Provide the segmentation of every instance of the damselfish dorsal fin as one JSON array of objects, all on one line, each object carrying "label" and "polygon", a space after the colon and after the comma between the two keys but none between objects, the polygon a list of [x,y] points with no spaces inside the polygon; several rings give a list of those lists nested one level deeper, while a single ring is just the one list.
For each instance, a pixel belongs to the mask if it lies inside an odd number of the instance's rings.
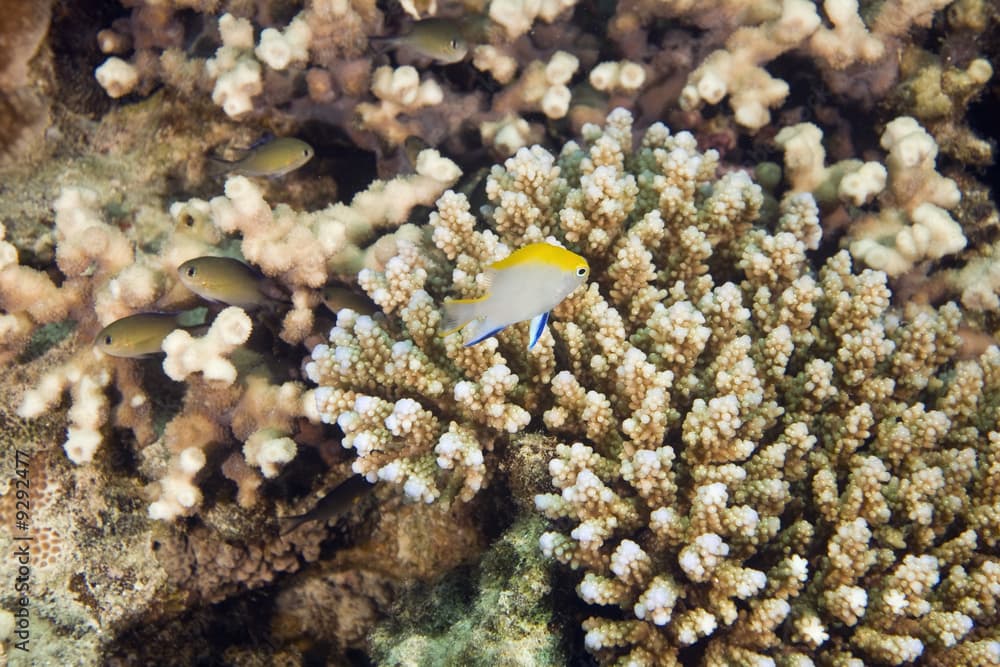
[{"label": "damselfish dorsal fin", "polygon": [[529,327],[529,340],[528,349],[531,350],[539,340],[546,326],[549,315],[549,312],[544,312],[531,319]]}]

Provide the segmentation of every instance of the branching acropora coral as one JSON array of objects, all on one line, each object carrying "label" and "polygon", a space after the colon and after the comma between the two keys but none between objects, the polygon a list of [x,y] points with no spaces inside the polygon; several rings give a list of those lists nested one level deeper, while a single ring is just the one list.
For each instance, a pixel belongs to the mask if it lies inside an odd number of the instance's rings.
[{"label": "branching acropora coral", "polygon": [[[382,321],[343,310],[327,344],[315,347],[308,368],[323,419],[342,426],[345,445],[357,450],[356,472],[402,485],[406,495],[429,501],[441,494],[468,498],[490,479],[493,445],[538,446],[520,434],[541,427],[558,439],[549,468],[553,492],[538,493],[534,505],[553,522],[539,542],[544,553],[579,571],[577,593],[590,607],[585,646],[604,663],[678,665],[682,648],[696,645],[702,664],[888,663],[991,664],[1000,656],[995,590],[1000,584],[998,486],[1000,351],[993,347],[979,360],[956,362],[958,308],[892,310],[884,272],[854,269],[844,250],[814,269],[809,255],[821,242],[818,207],[810,193],[789,193],[772,216],[762,212],[762,191],[742,172],[717,177],[718,155],[697,150],[693,137],[654,124],[634,146],[630,115],[618,109],[603,128],[586,126],[583,144],[567,143],[557,157],[538,147],[523,149],[488,176],[490,230],[480,231],[464,197],[450,192],[439,198],[426,245],[403,245],[382,271],[362,271],[360,283],[389,317]],[[524,352],[526,330],[515,326],[471,349],[437,335],[440,298],[476,296],[482,269],[510,250],[552,236],[589,259],[594,278],[553,311],[552,325],[533,353]]]},{"label": "branching acropora coral", "polygon": [[897,277],[924,260],[940,258],[965,248],[966,238],[961,227],[947,211],[958,206],[961,194],[955,181],[938,173],[935,162],[938,152],[937,142],[911,117],[904,116],[887,123],[881,137],[881,145],[888,152],[885,165],[851,159],[824,166],[825,153],[821,143],[822,131],[809,122],[783,128],[774,138],[785,152],[786,177],[794,190],[812,192],[820,203],[830,205],[838,202],[858,207],[875,200],[881,209],[876,213],[861,213],[851,226],[848,246],[853,257],[866,265]]},{"label": "branching acropora coral", "polygon": [[715,48],[689,74],[678,101],[681,108],[690,111],[728,99],[736,123],[755,133],[770,123],[770,109],[781,105],[790,92],[787,82],[768,71],[767,66],[784,53],[794,52],[812,59],[833,89],[863,97],[873,93],[884,94],[896,76],[895,63],[900,37],[914,25],[926,27],[936,12],[948,4],[947,0],[892,0],[879,4],[874,11],[859,6],[858,0],[771,0],[764,2],[717,1],[701,3],[686,1],[644,2],[620,2],[611,23],[611,35],[626,50],[639,51],[643,34],[658,16],[695,24],[714,35],[713,41],[725,40],[724,48]]}]

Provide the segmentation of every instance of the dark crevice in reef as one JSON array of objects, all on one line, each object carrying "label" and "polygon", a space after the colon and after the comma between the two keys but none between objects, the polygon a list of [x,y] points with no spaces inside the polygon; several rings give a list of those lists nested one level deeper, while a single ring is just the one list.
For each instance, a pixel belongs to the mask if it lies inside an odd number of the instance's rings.
[{"label": "dark crevice in reef", "polygon": [[129,10],[115,0],[90,0],[86,2],[71,0],[61,0],[54,4],[49,34],[49,44],[53,53],[56,79],[60,92],[59,102],[72,111],[95,119],[113,107],[114,102],[98,85],[93,72],[107,57],[99,51],[96,33],[110,25],[115,19],[128,16]]}]

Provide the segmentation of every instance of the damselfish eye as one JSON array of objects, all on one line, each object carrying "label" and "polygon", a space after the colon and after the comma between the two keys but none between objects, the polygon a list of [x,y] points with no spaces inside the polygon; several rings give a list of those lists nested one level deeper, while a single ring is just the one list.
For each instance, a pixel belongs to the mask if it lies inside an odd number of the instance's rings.
[{"label": "damselfish eye", "polygon": [[458,48],[458,43],[457,39],[453,38],[450,41],[450,46],[453,50]]},{"label": "damselfish eye", "polygon": [[589,270],[585,267],[578,267],[576,271],[576,275],[580,277],[583,277],[587,275],[588,271]]},{"label": "damselfish eye", "polygon": [[191,278],[195,277],[196,273],[197,273],[195,268],[193,267],[189,267],[186,271],[186,275],[190,278]]},{"label": "damselfish eye", "polygon": [[104,344],[108,346],[112,345],[112,338],[109,334],[104,337]]}]

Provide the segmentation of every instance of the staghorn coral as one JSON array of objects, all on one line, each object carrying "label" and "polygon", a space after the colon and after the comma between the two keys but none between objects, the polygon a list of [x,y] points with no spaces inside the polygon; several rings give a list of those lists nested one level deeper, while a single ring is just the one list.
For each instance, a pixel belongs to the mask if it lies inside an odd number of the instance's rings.
[{"label": "staghorn coral", "polygon": [[571,97],[570,89],[566,85],[571,80],[579,65],[578,57],[564,51],[556,51],[548,62],[534,61],[525,68],[518,80],[512,83],[494,101],[494,110],[505,112],[539,110],[551,119],[562,118],[567,114]]},{"label": "staghorn coral", "polygon": [[[94,71],[98,82],[115,99],[130,94],[146,95],[161,81],[185,95],[208,96],[229,118],[243,122],[263,121],[286,130],[304,121],[313,119],[341,127],[357,144],[380,152],[399,146],[408,135],[417,135],[436,146],[477,117],[496,119],[500,114],[482,112],[482,92],[441,87],[438,76],[421,76],[406,62],[403,67],[376,66],[367,39],[383,33],[381,12],[371,1],[343,2],[315,0],[282,23],[275,23],[274,14],[284,14],[287,9],[263,2],[252,8],[236,3],[201,3],[195,7],[140,0],[129,4],[132,13],[102,32],[101,49],[110,56]],[[210,58],[201,55],[208,44],[216,47]],[[201,12],[195,21],[184,12],[189,8]]]},{"label": "staghorn coral", "polygon": [[801,123],[783,128],[775,137],[775,142],[784,152],[785,176],[792,191],[811,192],[819,203],[828,205],[837,201],[858,206],[867,203],[885,188],[887,177],[886,167],[877,162],[862,162],[858,160],[844,160],[825,167],[825,151],[821,143],[823,136],[822,129],[811,123]]},{"label": "staghorn coral", "polygon": [[[1000,531],[995,508],[999,349],[956,364],[958,308],[893,310],[884,272],[853,270],[846,251],[832,255],[815,271],[806,255],[820,244],[819,212],[810,194],[788,194],[774,215],[762,214],[762,191],[739,171],[716,178],[717,155],[697,152],[692,136],[654,125],[634,143],[629,113],[612,112],[604,129],[585,127],[583,144],[568,143],[557,157],[538,147],[525,149],[491,172],[487,185],[493,231],[478,231],[463,196],[447,193],[438,201],[426,247],[403,246],[382,272],[363,271],[359,282],[391,318],[386,323],[343,311],[327,345],[315,347],[308,368],[324,420],[338,423],[358,455],[354,470],[400,485],[410,498],[468,497],[488,482],[494,453],[526,446],[527,414],[541,415],[546,429],[561,439],[548,466],[555,492],[535,495],[535,506],[553,522],[539,542],[544,554],[583,572],[576,591],[594,615],[584,622],[586,648],[605,663],[680,664],[682,648],[697,644],[703,664],[850,659],[898,664],[920,657],[937,665],[996,660],[1000,640],[993,595],[1000,566],[993,551]],[[439,317],[431,295],[474,296],[481,268],[514,247],[553,235],[602,268],[589,288],[576,291],[553,312],[552,331],[532,354],[524,352],[525,332],[516,326],[471,349],[434,336]],[[440,454],[461,431],[477,433],[458,463]]]},{"label": "staghorn coral", "polygon": [[393,145],[400,145],[412,132],[413,126],[404,125],[397,120],[397,116],[411,116],[424,107],[438,107],[443,102],[443,92],[435,80],[431,79],[420,80],[420,75],[414,67],[407,65],[396,69],[386,66],[378,68],[372,75],[372,92],[379,100],[378,104],[363,103],[357,109],[362,125],[376,132],[385,140]]},{"label": "staghorn coral", "polygon": [[886,161],[888,176],[887,189],[879,198],[882,209],[877,216],[869,215],[852,225],[850,250],[853,255],[874,268],[881,269],[893,277],[908,270],[916,263],[925,259],[937,259],[963,249],[967,242],[961,227],[946,210],[956,207],[962,196],[955,182],[938,174],[935,168],[937,144],[915,120],[909,117],[900,117],[887,124],[881,138],[881,144],[889,153]]},{"label": "staghorn coral", "polygon": [[681,109],[692,110],[705,103],[714,104],[728,96],[737,123],[755,132],[770,121],[768,109],[781,103],[788,94],[788,85],[782,80],[773,78],[760,65],[800,45],[815,33],[821,22],[814,4],[799,0],[784,0],[780,15],[761,24],[735,32],[727,42],[726,49],[712,52],[699,67],[692,72],[680,98]]},{"label": "staghorn coral", "polygon": [[[578,59],[584,72],[608,58],[604,30],[625,61],[606,61],[595,70],[596,86],[619,89],[613,102],[658,113],[677,102],[698,125],[698,109],[729,99],[735,123],[755,133],[769,123],[770,111],[788,98],[791,72],[774,62],[787,52],[810,60],[819,70],[832,94],[872,105],[889,94],[898,77],[899,53],[921,51],[905,44],[908,30],[928,27],[947,3],[942,0],[894,0],[873,5],[852,0],[746,2],[739,0],[706,3],[629,1],[598,9],[597,26],[572,14],[573,0],[528,3],[517,0],[498,0],[461,7],[448,3],[401,7],[413,17],[462,17],[461,34],[472,46],[473,66],[502,85],[463,85],[429,70],[420,77],[425,88],[438,87],[431,99],[444,99],[436,118],[424,113],[408,119],[406,129],[437,146],[461,127],[495,122],[510,108],[541,108],[553,119],[565,115],[568,95],[562,80],[546,81],[541,70],[560,49]],[[393,146],[400,144],[399,96],[386,94],[391,86],[370,76],[385,62],[365,52],[368,37],[386,34],[382,22],[393,23],[391,10],[385,15],[370,1],[343,2],[312,0],[299,13],[276,24],[274,16],[290,11],[261,2],[251,9],[236,3],[195,3],[200,22],[183,21],[181,4],[135,1],[131,15],[102,32],[102,50],[111,56],[98,75],[112,96],[135,90],[146,95],[157,80],[186,92],[209,93],[228,115],[245,121],[261,116],[288,117],[281,107],[293,101],[292,118],[326,118],[352,132],[355,141],[376,148],[371,138],[348,127],[358,104],[363,124]],[[941,64],[916,76],[908,64],[902,74],[912,80],[895,93],[909,99],[908,88],[926,90],[915,103],[926,108],[934,89],[955,100],[960,110],[980,86],[986,60],[980,58],[964,79],[955,70],[941,79]],[[978,0],[967,0],[949,15],[955,33],[979,37],[987,28],[991,14]],[[219,46],[212,58],[203,59],[182,48],[193,40],[210,40]],[[663,18],[678,24],[659,44],[653,39]],[[303,97],[301,79],[308,79],[309,94]],[[940,85],[916,81],[936,77]]]},{"label": "staghorn coral", "polygon": [[[969,36],[972,54],[958,66],[948,64],[953,45],[927,52],[907,42],[944,16],[944,0],[893,0],[881,3],[834,0],[687,2],[624,2],[572,12],[572,0],[537,3],[501,0],[463,5],[431,3],[380,9],[368,0],[307,2],[296,15],[281,3],[196,3],[197,21],[184,14],[185,4],[134,0],[129,17],[120,19],[103,33],[102,47],[110,57],[97,74],[112,96],[129,91],[145,96],[159,81],[186,96],[210,97],[232,118],[248,124],[263,123],[284,133],[311,121],[332,126],[378,156],[381,176],[394,175],[395,153],[410,135],[457,157],[485,149],[502,157],[545,136],[537,110],[551,120],[569,116],[575,131],[584,122],[597,122],[615,105],[635,110],[641,127],[666,116],[673,126],[698,130],[702,146],[735,147],[738,128],[769,138],[771,111],[783,105],[796,84],[808,87],[809,102],[786,110],[791,118],[832,113],[829,104],[858,103],[870,110],[891,99],[900,114],[915,115],[928,125],[946,151],[981,165],[990,159],[990,146],[960,119],[989,77],[989,55],[975,52],[987,48],[993,11],[972,0],[947,13],[952,45]],[[372,54],[366,47],[370,37],[406,31],[409,17],[399,26],[399,10],[413,17],[456,19],[456,28],[471,48],[471,67],[435,68],[399,55]],[[731,113],[706,109],[728,99]],[[582,84],[585,76],[601,95]]]},{"label": "staghorn coral", "polygon": [[[646,63],[649,82],[634,102],[644,118],[653,118],[678,104],[684,113],[671,113],[671,121],[711,133],[719,111],[704,109],[727,100],[732,113],[725,123],[735,123],[746,131],[770,133],[770,110],[783,105],[797,80],[818,96],[803,110],[820,114],[828,98],[857,103],[868,109],[891,94],[900,75],[900,54],[911,48],[908,32],[928,28],[949,3],[943,0],[895,0],[879,3],[850,0],[779,0],[764,2],[733,0],[703,3],[683,1],[650,2],[638,0],[617,3],[607,34],[625,57]],[[981,19],[990,13],[977,8],[980,0],[970,0],[962,10],[954,12],[967,35],[979,37],[986,29],[986,20],[969,20],[970,15]],[[659,28],[664,18],[679,26],[665,33]],[[802,76],[802,61],[808,61],[808,75]],[[899,113],[914,113],[904,106]],[[698,27],[697,33],[683,26]]]},{"label": "staghorn coral", "polygon": [[985,58],[976,58],[963,67],[943,65],[940,57],[924,52],[907,52],[901,65],[901,74],[904,78],[896,90],[897,104],[926,125],[945,153],[968,163],[985,165],[993,162],[993,148],[989,142],[977,136],[964,122],[967,107],[979,96],[994,74],[990,61]]},{"label": "staghorn coral", "polygon": [[[728,96],[736,122],[754,133],[770,122],[769,109],[781,104],[789,93],[788,83],[771,75],[761,66],[792,50],[799,50],[816,60],[831,88],[848,94],[852,84],[844,80],[844,72],[849,73],[846,78],[888,78],[878,70],[894,57],[898,37],[914,25],[926,26],[935,12],[949,3],[942,0],[897,1],[884,3],[871,20],[871,33],[859,14],[859,3],[855,0],[827,0],[821,4],[823,12],[833,27],[825,27],[819,13],[819,4],[803,0],[783,0],[779,12],[769,3],[755,13],[737,14],[741,19],[738,27],[726,38],[726,48],[713,51],[691,74],[678,102],[683,109],[692,110],[705,103],[714,104]],[[872,84],[876,91],[884,94],[887,85],[884,81]]]}]

